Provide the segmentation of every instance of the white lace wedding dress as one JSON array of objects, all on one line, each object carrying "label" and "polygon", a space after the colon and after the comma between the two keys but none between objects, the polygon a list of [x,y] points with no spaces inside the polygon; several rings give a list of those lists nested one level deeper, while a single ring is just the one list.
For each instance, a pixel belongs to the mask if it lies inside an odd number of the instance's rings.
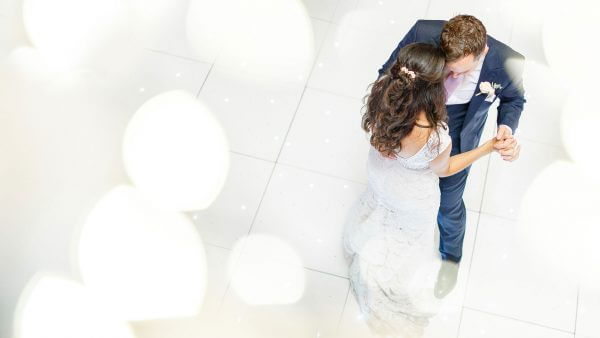
[{"label": "white lace wedding dress", "polygon": [[432,132],[423,148],[409,158],[387,159],[371,146],[368,157],[368,187],[349,211],[344,230],[344,254],[350,265],[349,274],[352,291],[357,300],[363,317],[373,332],[384,335],[407,338],[421,337],[429,319],[436,313],[441,301],[434,296],[434,288],[441,261],[437,248],[434,244],[434,232],[437,225],[436,220],[440,201],[439,178],[429,168],[429,163],[452,142],[447,131],[440,127],[437,132]]}]

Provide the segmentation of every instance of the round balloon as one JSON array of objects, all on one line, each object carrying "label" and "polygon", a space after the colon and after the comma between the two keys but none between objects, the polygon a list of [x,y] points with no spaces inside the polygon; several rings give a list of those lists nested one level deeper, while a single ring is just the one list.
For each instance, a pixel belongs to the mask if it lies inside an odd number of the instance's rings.
[{"label": "round balloon", "polygon": [[142,105],[134,115],[127,126],[123,143],[123,157],[126,171],[135,186],[148,197],[164,208],[179,211],[205,209],[213,202],[223,187],[229,168],[229,156],[227,139],[219,123],[209,111],[207,107],[191,95],[183,91],[170,91],[154,97]]}]

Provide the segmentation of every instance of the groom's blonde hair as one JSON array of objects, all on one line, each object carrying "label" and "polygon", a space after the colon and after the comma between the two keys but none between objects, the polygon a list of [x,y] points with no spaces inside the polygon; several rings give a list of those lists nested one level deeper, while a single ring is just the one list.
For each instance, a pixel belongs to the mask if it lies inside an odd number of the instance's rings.
[{"label": "groom's blonde hair", "polygon": [[442,30],[440,40],[440,45],[446,56],[446,61],[451,62],[471,54],[477,58],[485,49],[487,41],[487,35],[485,27],[480,20],[473,16],[469,15],[457,15],[446,22]]}]

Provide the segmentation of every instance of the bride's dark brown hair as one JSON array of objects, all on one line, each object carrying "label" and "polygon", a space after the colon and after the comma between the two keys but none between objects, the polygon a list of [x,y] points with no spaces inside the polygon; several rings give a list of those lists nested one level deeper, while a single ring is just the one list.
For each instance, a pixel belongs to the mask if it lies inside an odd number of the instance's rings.
[{"label": "bride's dark brown hair", "polygon": [[414,43],[405,46],[399,52],[395,62],[380,78],[370,85],[372,91],[366,97],[365,112],[362,117],[362,128],[367,132],[371,132],[370,142],[373,147],[385,155],[397,155],[401,148],[401,140],[412,131],[420,112],[424,111],[429,124],[437,133],[437,127],[443,122],[447,122],[446,99],[446,93],[443,85],[445,57],[442,51],[436,46],[424,43]]}]

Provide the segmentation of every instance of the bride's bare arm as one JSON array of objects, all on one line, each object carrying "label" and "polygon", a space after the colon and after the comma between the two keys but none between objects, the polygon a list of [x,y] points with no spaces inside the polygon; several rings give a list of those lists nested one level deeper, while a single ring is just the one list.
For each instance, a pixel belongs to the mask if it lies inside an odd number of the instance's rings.
[{"label": "bride's bare arm", "polygon": [[464,169],[480,158],[494,151],[493,146],[497,139],[493,138],[476,148],[470,151],[452,156],[450,156],[452,146],[451,142],[446,149],[430,162],[430,167],[433,172],[440,177],[445,177],[450,176]]}]

